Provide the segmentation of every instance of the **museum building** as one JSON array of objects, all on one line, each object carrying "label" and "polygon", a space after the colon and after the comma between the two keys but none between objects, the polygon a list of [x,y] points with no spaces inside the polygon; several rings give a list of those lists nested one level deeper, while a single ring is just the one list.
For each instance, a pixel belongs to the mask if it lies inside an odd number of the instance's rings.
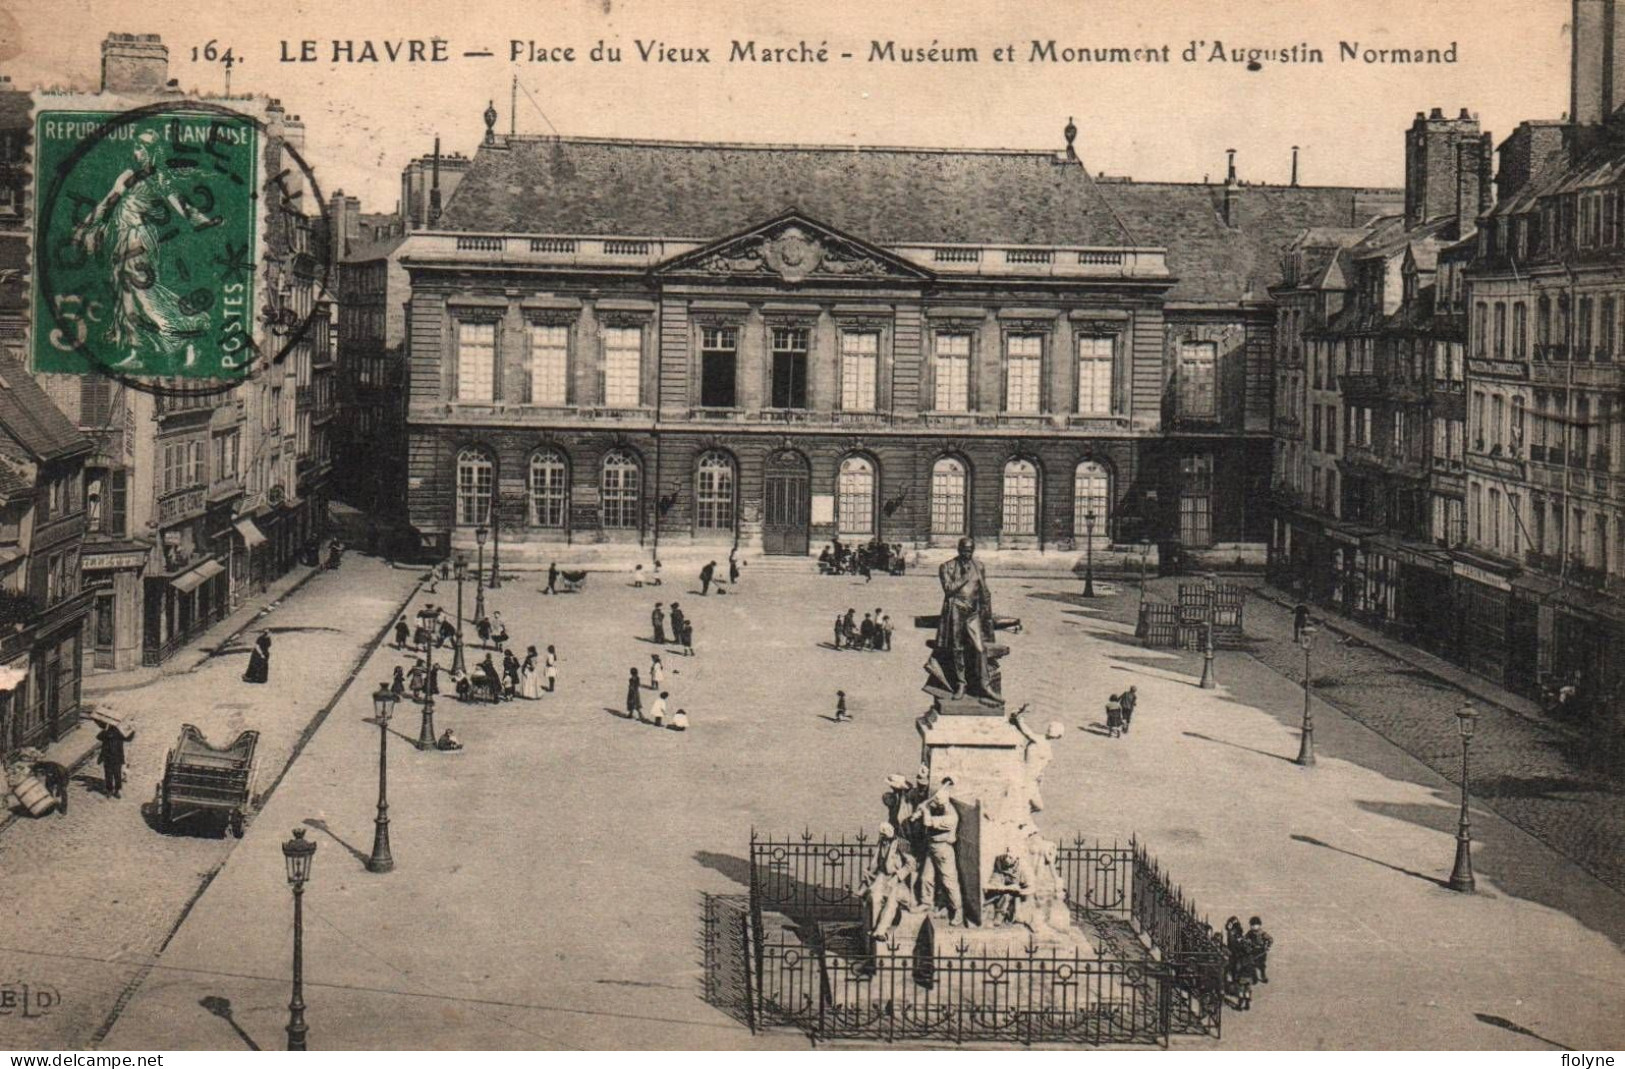
[{"label": "museum building", "polygon": [[410,278],[407,512],[426,548],[472,547],[477,527],[493,525],[505,559],[546,560],[559,544],[634,543],[649,549],[699,544],[800,555],[833,538],[921,546],[974,535],[989,549],[1069,553],[1159,550],[1261,560],[1269,526],[1272,304],[1281,251],[1304,227],[1361,224],[1392,203],[1392,191],[1242,184],[1231,158],[1225,183],[1140,183],[1091,175],[1079,157],[1072,123],[1061,151],[830,147],[498,136],[487,108],[485,137],[448,198],[431,188],[426,222],[397,251]]}]

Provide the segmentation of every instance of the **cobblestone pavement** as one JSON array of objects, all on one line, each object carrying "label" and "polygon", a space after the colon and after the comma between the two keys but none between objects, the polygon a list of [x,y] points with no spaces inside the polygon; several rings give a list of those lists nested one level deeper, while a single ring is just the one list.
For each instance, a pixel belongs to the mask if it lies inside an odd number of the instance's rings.
[{"label": "cobblestone pavement", "polygon": [[[1471,793],[1475,801],[1524,829],[1621,892],[1625,890],[1625,795],[1618,781],[1588,766],[1590,755],[1582,738],[1567,730],[1519,716],[1487,701],[1474,704],[1480,715],[1470,749]],[[1317,698],[1330,703],[1459,786],[1461,747],[1456,715],[1466,695],[1438,677],[1393,658],[1381,650],[1330,631],[1321,632],[1311,651],[1311,681]],[[1247,602],[1246,630],[1255,641],[1251,652],[1260,661],[1301,685],[1304,660],[1301,648],[1293,644],[1291,611],[1263,597],[1253,597]]]},{"label": "cobblestone pavement", "polygon": [[[700,598],[680,579],[643,591],[596,573],[582,594],[541,597],[535,578],[509,582],[493,597],[518,645],[557,643],[563,668],[558,694],[488,707],[441,701],[437,723],[454,726],[468,748],[456,754],[422,753],[391,737],[388,782],[395,871],[377,876],[363,867],[373,828],[378,735],[362,685],[347,692],[103,1041],[115,1049],[280,1047],[287,1013],[290,913],[279,845],[291,826],[306,826],[319,846],[306,903],[305,980],[313,1049],[804,1047],[805,1039],[779,1031],[756,1036],[700,999],[700,895],[743,893],[750,834],[850,833],[878,825],[884,775],[914,768],[925,635],[907,625],[941,604],[932,578],[853,580],[763,573],[725,597]],[[1177,1040],[1192,1049],[1618,1047],[1625,1035],[1615,1009],[1625,978],[1625,898],[1484,808],[1474,810],[1480,894],[1464,897],[1441,887],[1454,851],[1455,791],[1441,775],[1326,704],[1316,705],[1319,766],[1294,766],[1299,687],[1248,654],[1221,653],[1217,691],[1196,689],[1199,657],[1140,647],[1132,636],[1133,591],[1084,603],[1074,580],[995,579],[997,611],[1024,619],[1004,666],[1007,697],[1067,726],[1045,780],[1041,825],[1049,835],[1143,840],[1212,920],[1261,912],[1278,942],[1253,1012],[1226,1014],[1222,1041]],[[665,652],[672,703],[692,714],[689,732],[662,731],[621,717],[627,668],[647,666],[651,652]],[[836,652],[826,645],[835,612],[879,605],[900,624],[892,654]],[[649,606],[677,599],[696,622],[698,656],[683,659],[645,640]],[[1133,682],[1142,695],[1131,735],[1111,740],[1099,727],[1105,696]],[[384,647],[358,677],[370,685],[407,657]],[[832,723],[835,689],[846,690],[853,722]],[[390,732],[414,737],[417,711],[406,706]]]},{"label": "cobblestone pavement", "polygon": [[[0,1048],[58,1048],[90,1045],[120,1000],[155,958],[193,899],[224,863],[238,841],[219,827],[201,824],[168,834],[158,831],[152,800],[165,758],[184,722],[194,723],[217,744],[248,728],[260,730],[257,791],[265,791],[281,772],[307,726],[343,683],[359,656],[417,582],[417,573],[390,569],[353,553],[339,571],[316,576],[254,623],[273,632],[272,678],[266,687],[241,682],[248,650],[242,642],[228,644],[188,672],[145,676],[146,684],[128,689],[104,688],[96,704],[137,720],[123,797],[103,796],[99,764],[86,763],[72,781],[68,815],[14,821],[0,835],[0,904],[8,922],[0,939],[0,978],[55,988],[62,1003],[46,1018],[0,1017]],[[210,633],[201,644],[219,643],[223,635]],[[82,724],[74,738],[93,729]]]}]

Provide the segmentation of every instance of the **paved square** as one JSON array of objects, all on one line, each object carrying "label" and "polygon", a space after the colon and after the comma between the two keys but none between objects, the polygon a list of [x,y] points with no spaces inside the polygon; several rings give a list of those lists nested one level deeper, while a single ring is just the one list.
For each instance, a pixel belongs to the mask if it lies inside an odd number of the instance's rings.
[{"label": "paved square", "polygon": [[[490,595],[518,646],[557,644],[562,668],[558,694],[491,707],[441,701],[437,724],[454,726],[468,748],[458,754],[420,753],[392,736],[389,778],[395,873],[364,872],[374,810],[378,729],[367,721],[371,686],[408,658],[386,647],[372,659],[184,924],[105,1042],[109,1047],[230,1046],[243,1042],[202,1000],[229,998],[236,1025],[262,1047],[280,1046],[286,1014],[290,910],[278,843],[303,822],[320,846],[306,900],[306,994],[312,1047],[798,1047],[806,1041],[787,1032],[755,1036],[699,999],[699,894],[743,892],[749,831],[850,833],[879,824],[884,775],[916,765],[924,640],[911,618],[936,612],[941,597],[931,576],[862,581],[758,569],[729,596],[700,598],[685,581],[636,591],[619,575],[594,574],[583,593],[548,598],[529,575]],[[1222,1047],[1501,1047],[1613,1047],[1625,1042],[1614,1008],[1625,976],[1620,896],[1492,813],[1475,811],[1480,894],[1468,898],[1441,888],[1452,858],[1456,789],[1366,728],[1317,704],[1318,768],[1294,766],[1301,689],[1247,654],[1220,654],[1218,691],[1197,690],[1198,658],[1133,644],[1134,590],[1085,604],[1074,581],[993,577],[996,610],[1026,622],[1005,662],[1006,696],[1068,726],[1045,781],[1047,833],[1143,839],[1214,922],[1261,912],[1278,942],[1252,1013],[1226,1012]],[[628,667],[645,668],[653,652],[664,653],[672,702],[692,717],[686,735],[621,718]],[[835,613],[879,607],[898,625],[893,653],[835,652],[825,646]],[[684,659],[647,641],[649,607],[676,599],[695,622],[698,656]],[[1131,735],[1114,741],[1098,731],[1105,696],[1133,682],[1143,694]],[[415,738],[417,709],[403,703],[393,729]],[[837,688],[848,692],[853,723],[831,722]],[[1535,1037],[1485,1022],[1502,1017]],[[453,603],[447,583],[430,600]]]}]

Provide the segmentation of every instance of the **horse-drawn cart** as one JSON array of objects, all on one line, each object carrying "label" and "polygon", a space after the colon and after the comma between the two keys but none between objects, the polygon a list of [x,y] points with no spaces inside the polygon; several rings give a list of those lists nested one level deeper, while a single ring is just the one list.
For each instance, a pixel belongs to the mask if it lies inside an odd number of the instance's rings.
[{"label": "horse-drawn cart", "polygon": [[158,788],[161,826],[166,832],[178,819],[208,813],[220,813],[225,815],[233,834],[242,837],[245,814],[251,802],[256,770],[255,754],[258,738],[258,731],[242,731],[229,746],[216,747],[193,725],[187,724],[182,727],[178,743],[167,753],[164,777]]}]

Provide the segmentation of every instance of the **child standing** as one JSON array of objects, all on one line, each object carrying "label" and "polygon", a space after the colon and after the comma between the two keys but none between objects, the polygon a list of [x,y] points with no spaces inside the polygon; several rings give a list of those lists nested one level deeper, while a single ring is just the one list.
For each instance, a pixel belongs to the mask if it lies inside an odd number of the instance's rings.
[{"label": "child standing", "polygon": [[844,690],[838,690],[834,721],[838,722],[848,721],[852,718],[848,715],[846,697]]},{"label": "child standing", "polygon": [[649,720],[658,727],[665,727],[668,693],[662,690],[651,705]]},{"label": "child standing", "polygon": [[641,684],[638,671],[635,667],[630,670],[627,688],[626,703],[627,717],[642,720],[641,693]]},{"label": "child standing", "polygon": [[659,690],[664,684],[664,672],[662,660],[660,655],[654,653],[651,657],[651,665],[649,671],[649,685],[651,689]]},{"label": "child standing", "polygon": [[545,673],[547,692],[552,693],[555,689],[556,683],[558,658],[554,646],[550,645],[547,648],[547,655],[545,663]]}]

